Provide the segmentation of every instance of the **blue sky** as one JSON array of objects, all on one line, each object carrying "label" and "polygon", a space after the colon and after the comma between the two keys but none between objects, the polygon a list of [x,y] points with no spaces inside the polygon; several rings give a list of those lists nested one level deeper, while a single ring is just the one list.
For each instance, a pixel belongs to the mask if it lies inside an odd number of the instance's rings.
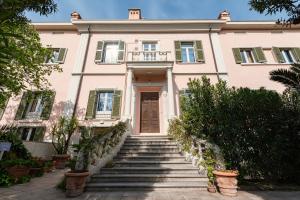
[{"label": "blue sky", "polygon": [[54,14],[47,16],[49,17],[40,16],[34,13],[25,13],[33,22],[51,22],[55,21],[66,22],[70,21],[70,13],[73,11],[78,11],[84,19],[127,19],[127,9],[133,7],[141,8],[143,17],[149,19],[215,19],[220,11],[227,9],[231,14],[232,20],[274,20],[280,18],[280,16],[265,16],[264,14],[260,14],[254,11],[249,10],[248,0],[57,0],[58,4],[58,11]]}]

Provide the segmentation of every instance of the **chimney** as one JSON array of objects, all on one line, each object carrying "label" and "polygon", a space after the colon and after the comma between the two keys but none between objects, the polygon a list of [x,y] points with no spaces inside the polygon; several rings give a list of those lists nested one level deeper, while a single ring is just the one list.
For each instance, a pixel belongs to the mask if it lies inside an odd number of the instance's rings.
[{"label": "chimney", "polygon": [[71,20],[80,20],[81,18],[80,14],[77,12],[75,11],[71,13]]},{"label": "chimney", "polygon": [[128,19],[131,20],[138,20],[142,19],[141,14],[141,9],[137,8],[130,8],[132,9],[128,9]]},{"label": "chimney", "polygon": [[222,20],[231,21],[230,14],[227,10],[225,10],[219,14],[218,19]]}]

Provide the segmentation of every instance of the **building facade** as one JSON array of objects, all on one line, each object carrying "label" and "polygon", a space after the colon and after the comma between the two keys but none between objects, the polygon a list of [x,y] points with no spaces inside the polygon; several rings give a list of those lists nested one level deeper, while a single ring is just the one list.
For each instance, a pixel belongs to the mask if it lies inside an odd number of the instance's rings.
[{"label": "building facade", "polygon": [[226,80],[229,86],[246,87],[257,89],[261,87],[282,92],[284,87],[277,83],[269,80],[269,71],[280,68],[288,68],[291,63],[300,62],[300,26],[285,27],[270,21],[231,21],[229,13],[224,10],[216,20],[150,20],[141,18],[141,9],[129,9],[129,18],[125,20],[83,20],[77,12],[72,13],[70,23],[33,23],[40,35],[43,45],[53,49],[53,56],[46,60],[47,64],[60,64],[63,70],[61,73],[55,72],[49,78],[51,85],[49,92],[43,92],[37,91],[33,88],[19,96],[9,98],[6,109],[1,112],[0,125],[13,124],[19,125],[23,140],[32,141],[51,141],[50,129],[60,116],[77,116],[81,125],[101,128],[110,126],[122,119],[129,119],[132,127],[132,134],[153,133],[167,134],[168,120],[180,115],[179,102],[179,96],[186,91],[189,79],[200,78],[205,74],[214,84],[219,80]]}]

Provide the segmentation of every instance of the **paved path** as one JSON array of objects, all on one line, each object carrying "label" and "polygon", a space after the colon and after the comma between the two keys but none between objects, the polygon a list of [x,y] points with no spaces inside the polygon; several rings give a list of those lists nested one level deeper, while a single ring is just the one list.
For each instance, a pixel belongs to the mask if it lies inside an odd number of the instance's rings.
[{"label": "paved path", "polygon": [[[205,191],[155,191],[151,192],[112,192],[86,193],[81,196],[73,199],[76,200],[224,200],[230,199],[239,200],[300,200],[300,191],[298,192],[247,192],[241,191],[238,193],[238,197],[232,198],[224,197],[219,194],[211,194]],[[18,185],[13,186],[9,188],[0,188],[0,200],[55,200],[70,199],[66,198],[63,192],[55,188],[57,184],[62,177],[64,172],[62,171],[57,171],[52,173],[46,174],[42,177],[32,179],[29,183]]]}]

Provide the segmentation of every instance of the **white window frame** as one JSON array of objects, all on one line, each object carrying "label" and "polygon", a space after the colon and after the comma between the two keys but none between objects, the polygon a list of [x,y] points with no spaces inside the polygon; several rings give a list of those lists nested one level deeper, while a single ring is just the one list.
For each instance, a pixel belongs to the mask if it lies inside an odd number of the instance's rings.
[{"label": "white window frame", "polygon": [[[159,50],[159,46],[158,41],[143,41],[142,44],[142,52],[143,50],[142,57],[143,55],[142,60],[145,61],[157,61],[159,60],[159,56],[158,52]],[[155,50],[152,50],[152,48],[148,49],[145,49],[145,44],[154,45],[155,45]],[[148,59],[149,58],[151,59]]]},{"label": "white window frame", "polygon": [[[256,58],[255,60],[253,49],[241,49],[240,52],[241,56],[244,57],[246,61],[246,62],[241,63],[244,64],[250,64],[253,62],[249,62],[248,57],[246,51],[250,51],[251,55],[252,58],[254,62],[252,63],[257,63]],[[242,59],[243,62],[243,58]]]},{"label": "white window frame", "polygon": [[[58,61],[57,60],[59,56],[60,50],[60,48],[49,48],[53,51],[50,58],[48,59],[46,59],[45,63],[50,65],[53,64],[58,64]],[[59,51],[56,53],[58,53],[56,59],[55,57],[53,61],[51,58],[53,58],[53,52],[55,51]]]},{"label": "white window frame", "polygon": [[[292,52],[291,49],[280,49],[280,52],[281,54],[284,58],[286,64],[292,64],[296,63],[296,61]],[[286,53],[286,51],[288,51],[293,61],[291,62],[288,61],[288,57]]]},{"label": "white window frame", "polygon": [[[96,113],[96,118],[111,118],[112,110],[110,111],[105,110],[103,111],[98,111],[98,107],[100,102],[100,95],[101,93],[105,93],[104,104],[104,106],[102,107],[106,108],[108,103],[108,93],[112,93],[112,97],[111,101],[112,101],[111,103],[113,104],[113,97],[114,91],[100,91],[98,92],[97,93]],[[113,107],[113,105],[111,106]]]},{"label": "white window frame", "polygon": [[[33,119],[39,118],[41,114],[43,109],[42,106],[43,106],[42,103],[42,97],[41,95],[37,97],[34,98],[34,100],[33,98],[29,104],[26,114],[26,118]],[[34,112],[30,111],[32,107],[33,101],[35,101],[35,98],[38,98],[37,101],[36,107]]]},{"label": "white window frame", "polygon": [[[183,48],[184,49],[187,59],[187,61],[185,62],[182,63],[196,63],[196,51],[194,45],[195,45],[194,42],[190,41],[190,42],[188,40],[187,42],[181,42],[181,52],[183,52]],[[194,56],[194,60],[195,61],[191,62],[191,59],[189,55],[189,49],[193,49]],[[183,43],[191,43],[192,45],[192,47],[182,47],[182,45]]]},{"label": "white window frame", "polygon": [[24,129],[21,133],[22,135],[21,136],[23,141],[32,141],[34,140],[30,140],[31,134],[32,136],[33,128],[34,127],[25,127],[25,130],[29,129],[28,130],[27,135],[25,139],[23,139],[23,137]]},{"label": "white window frame", "polygon": [[[118,40],[110,40],[108,41],[104,41],[103,44],[102,59],[102,63],[109,64],[115,64],[119,63],[118,57],[119,53],[119,49],[120,41]],[[116,56],[116,61],[114,62],[107,62],[106,59],[106,45],[110,43],[115,44],[117,45]]]}]

